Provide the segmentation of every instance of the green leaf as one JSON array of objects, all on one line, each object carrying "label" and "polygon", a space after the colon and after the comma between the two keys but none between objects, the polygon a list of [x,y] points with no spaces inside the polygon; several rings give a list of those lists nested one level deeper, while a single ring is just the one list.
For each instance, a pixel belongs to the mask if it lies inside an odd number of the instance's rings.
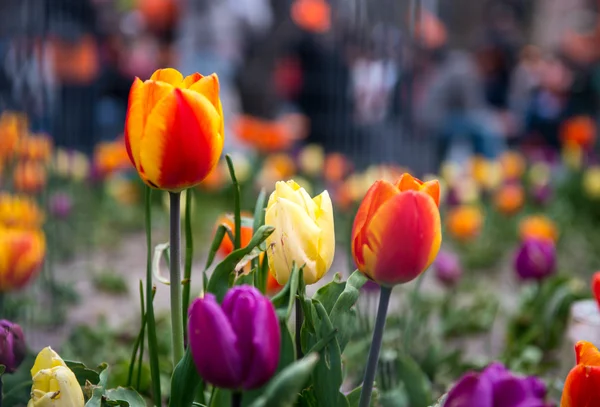
[{"label": "green leaf", "polygon": [[106,397],[111,400],[119,402],[122,401],[127,402],[128,407],[146,407],[146,404],[143,398],[134,390],[121,387],[115,389],[111,389],[106,391]]},{"label": "green leaf", "polygon": [[365,276],[356,270],[348,279],[342,292],[337,299],[330,313],[331,321],[334,327],[338,332],[337,339],[342,353],[356,329],[356,311],[354,307],[360,295],[360,290],[367,280]]},{"label": "green leaf", "polygon": [[282,290],[277,295],[272,298],[272,302],[277,310],[277,313],[280,319],[289,320],[292,310],[294,306],[297,293],[300,286],[300,280],[302,277],[302,271],[300,270],[294,265],[288,281]]},{"label": "green leaf", "polygon": [[72,370],[81,386],[85,386],[87,380],[94,385],[98,385],[100,379],[99,374],[95,371],[86,367],[83,363],[79,362],[65,360],[65,364]]},{"label": "green leaf", "polygon": [[209,269],[213,262],[215,258],[219,248],[225,236],[227,229],[226,225],[221,224],[218,227],[212,242],[210,248],[205,266],[205,271]]},{"label": "green leaf", "polygon": [[256,232],[261,226],[265,224],[265,211],[266,195],[266,191],[263,187],[259,194],[258,198],[256,202],[253,220],[253,231]]},{"label": "green leaf", "polygon": [[196,389],[202,380],[198,373],[191,354],[190,348],[188,347],[182,359],[175,368],[171,381],[171,389],[177,389],[177,391],[172,392],[169,402],[169,407],[186,407],[191,406],[196,394]]},{"label": "green leaf", "polygon": [[404,383],[407,395],[409,399],[411,407],[429,407],[432,401],[431,399],[432,387],[430,381],[414,359],[410,356],[406,354],[399,354],[397,360],[397,373],[400,380]]},{"label": "green leaf", "polygon": [[226,257],[221,263],[217,265],[208,283],[207,291],[216,295],[218,301],[221,302],[227,291],[233,282],[232,273],[233,275],[235,267],[241,259],[252,251],[257,246],[265,240],[274,230],[274,228],[270,226],[262,226],[254,235],[249,243],[246,247],[235,250]]},{"label": "green leaf", "polygon": [[1,364],[0,365],[0,375],[1,377],[4,373],[6,369],[6,366]]},{"label": "green leaf", "polygon": [[210,407],[229,407],[231,404],[231,392],[225,389],[216,388],[210,401]]},{"label": "green leaf", "polygon": [[322,287],[314,294],[312,298],[319,301],[324,307],[326,309],[327,313],[331,313],[334,306],[339,297],[345,289],[346,282],[340,282],[340,273],[335,273],[333,280]]},{"label": "green leaf", "polygon": [[430,407],[443,407],[444,404],[446,400],[447,396],[447,394],[446,394],[441,397],[440,397],[436,403]]},{"label": "green leaf", "polygon": [[104,395],[108,379],[108,374],[109,370],[107,364],[103,364],[99,366],[100,373],[99,374],[99,380],[97,385],[93,386],[92,395],[90,399],[85,405],[85,407],[102,407],[102,399]]},{"label": "green leaf", "polygon": [[309,354],[300,360],[287,367],[271,380],[263,395],[252,403],[250,407],[293,407],[304,385],[308,379],[319,359],[318,354]]},{"label": "green leaf", "polygon": [[225,156],[226,160],[233,185],[234,193],[234,223],[235,227],[234,234],[234,249],[241,249],[241,208],[240,187],[235,173],[235,169],[231,157],[228,155]]},{"label": "green leaf", "polygon": [[[349,407],[359,407],[360,398],[362,390],[362,385],[353,390],[346,396],[348,403]],[[379,393],[377,388],[373,388],[371,397],[370,406],[374,407],[378,406],[379,397]]]}]

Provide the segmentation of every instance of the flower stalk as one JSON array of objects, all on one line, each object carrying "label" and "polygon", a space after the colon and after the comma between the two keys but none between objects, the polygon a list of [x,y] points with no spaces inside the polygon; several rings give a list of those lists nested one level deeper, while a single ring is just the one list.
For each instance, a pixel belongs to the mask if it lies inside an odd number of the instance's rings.
[{"label": "flower stalk", "polygon": [[370,403],[373,387],[376,372],[383,339],[383,336],[387,313],[392,290],[392,287],[381,286],[379,304],[374,331],[366,369],[360,398],[359,407],[368,407]]},{"label": "flower stalk", "polygon": [[181,192],[170,192],[170,290],[170,300],[172,331],[172,344],[173,364],[175,367],[183,357],[184,351],[184,341],[182,307],[181,263],[180,245],[181,235],[180,200],[181,196]]}]

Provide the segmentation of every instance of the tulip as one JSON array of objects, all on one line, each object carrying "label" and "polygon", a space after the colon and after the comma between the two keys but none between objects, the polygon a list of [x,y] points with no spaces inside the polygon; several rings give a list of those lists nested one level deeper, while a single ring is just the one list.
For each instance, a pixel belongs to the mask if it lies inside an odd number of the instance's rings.
[{"label": "tulip", "polygon": [[561,126],[560,133],[561,142],[566,146],[576,146],[583,149],[589,149],[594,145],[596,137],[596,124],[593,118],[586,116],[577,116],[568,120]]},{"label": "tulip", "polygon": [[529,238],[546,239],[556,242],[558,239],[558,231],[553,221],[542,215],[535,215],[524,218],[519,225],[519,233],[522,240],[525,240]]},{"label": "tulip", "polygon": [[114,141],[112,142],[105,142],[99,143],[95,146],[92,165],[94,178],[98,180],[102,180],[116,172],[128,168],[129,159],[126,147],[122,141]]},{"label": "tulip", "polygon": [[523,280],[542,280],[555,272],[556,264],[556,251],[554,243],[550,240],[544,239],[529,238],[524,241],[517,252],[514,262],[515,269],[519,277]]},{"label": "tulip", "polygon": [[600,199],[600,166],[591,166],[584,173],[582,182],[584,191],[587,196],[592,199]]},{"label": "tulip", "polygon": [[576,366],[571,370],[566,379],[564,386],[560,407],[596,407],[599,405],[600,373],[600,352],[592,343],[584,341],[580,341],[575,345],[576,357]]},{"label": "tulip", "polygon": [[16,149],[16,155],[23,160],[27,160],[45,162],[50,162],[52,151],[52,140],[49,135],[41,134],[36,135],[31,135],[20,139]]},{"label": "tulip", "polygon": [[7,320],[0,320],[0,365],[5,365],[7,374],[15,372],[25,358],[26,350],[26,346],[23,332],[20,326]]},{"label": "tulip", "polygon": [[240,140],[257,150],[264,153],[286,150],[290,149],[294,143],[304,137],[305,120],[303,116],[296,114],[288,114],[276,120],[267,120],[251,116],[244,115],[237,118],[233,125],[234,132]]},{"label": "tulip", "polygon": [[297,26],[309,32],[313,32],[319,34],[325,33],[330,30],[331,22],[331,11],[330,6],[325,0],[295,0],[292,5],[291,12],[292,19]]},{"label": "tulip", "polygon": [[[253,235],[253,229],[252,222],[253,220],[249,213],[242,213],[242,222],[240,230],[241,234],[240,240],[242,249],[248,245]],[[226,233],[219,247],[218,252],[223,258],[229,255],[234,249],[234,244],[229,235]],[[216,226],[224,225],[231,233],[232,235],[235,234],[235,225],[233,216],[228,214],[229,215],[223,215],[219,217]]]},{"label": "tulip", "polygon": [[507,370],[501,363],[493,363],[480,373],[469,372],[458,381],[450,391],[443,406],[448,407],[545,407],[546,388],[543,382],[535,377],[520,377]]},{"label": "tulip", "polygon": [[6,158],[11,156],[14,153],[20,138],[24,136],[27,131],[28,124],[26,116],[15,112],[5,111],[0,116],[0,157]]},{"label": "tulip", "polygon": [[347,158],[343,154],[339,153],[331,153],[326,156],[324,163],[324,177],[326,181],[330,183],[334,183],[341,182],[344,178],[351,170],[351,164]]},{"label": "tulip", "polygon": [[505,215],[512,215],[518,212],[522,207],[525,200],[524,191],[521,185],[517,184],[507,184],[500,188],[494,196],[494,202],[496,207],[499,212]]},{"label": "tulip", "polygon": [[71,212],[73,204],[71,197],[67,194],[58,192],[52,195],[50,199],[49,208],[50,213],[56,218],[65,220],[64,219],[68,218]]},{"label": "tulip", "polygon": [[599,307],[600,309],[600,272],[596,272],[593,276],[592,281],[592,292],[594,296]]},{"label": "tulip", "polygon": [[278,181],[276,180],[291,178],[296,174],[296,167],[294,162],[288,154],[281,154],[278,153],[269,155],[264,161],[262,168],[257,178],[258,187],[271,189],[273,185]]},{"label": "tulip", "polygon": [[325,154],[322,146],[315,144],[311,144],[304,147],[300,152],[298,158],[298,163],[300,168],[303,172],[309,176],[314,177],[320,176],[323,172],[325,160]]},{"label": "tulip", "polygon": [[440,216],[438,207],[440,194],[439,183],[434,181],[424,183],[408,174],[403,174],[395,185],[385,181],[378,181],[369,189],[358,210],[352,230],[352,253],[359,270],[368,277],[381,285],[390,286],[411,281],[426,269],[435,259],[441,245],[441,231]]},{"label": "tulip", "polygon": [[499,159],[502,170],[502,175],[503,179],[508,181],[512,180],[516,180],[520,179],[523,175],[526,169],[526,163],[524,157],[520,153],[513,151],[508,151],[503,154]]},{"label": "tulip", "polygon": [[267,205],[265,223],[274,226],[275,230],[267,239],[269,267],[275,275],[277,282],[282,285],[286,284],[289,279],[294,263],[299,267],[303,267],[303,276],[306,284],[312,284],[320,280],[329,269],[333,261],[335,246],[334,219],[331,199],[327,191],[313,198],[294,181],[280,182],[276,183],[275,191],[271,195]]},{"label": "tulip", "polygon": [[31,280],[36,277],[42,266],[45,254],[45,240],[43,232],[0,228],[0,293],[6,292],[23,288]]},{"label": "tulip", "polygon": [[31,374],[33,382],[31,393],[31,398],[27,407],[83,407],[85,402],[82,390],[75,375],[66,365],[59,355],[48,346],[39,353],[31,370]]},{"label": "tulip", "polygon": [[254,287],[244,285],[235,287],[228,291],[220,307],[214,296],[209,293],[202,298],[197,299],[190,305],[188,322],[189,344],[194,362],[201,377],[214,386],[238,390],[249,390],[259,388],[269,381],[275,372],[279,361],[281,332],[274,307],[268,298],[264,296]]},{"label": "tulip", "polygon": [[460,241],[467,242],[479,236],[484,220],[483,214],[477,206],[469,205],[463,205],[450,209],[448,212],[446,222],[447,231],[452,237]]},{"label": "tulip", "polygon": [[175,192],[197,185],[210,173],[217,164],[222,151],[224,139],[224,125],[222,108],[219,96],[219,82],[216,74],[205,77],[197,73],[184,77],[176,70],[169,68],[157,70],[145,83],[136,77],[130,92],[125,129],[125,143],[129,157],[144,182],[152,187]]},{"label": "tulip", "polygon": [[44,215],[36,203],[28,197],[17,195],[13,195],[6,193],[0,193],[0,227],[37,230],[41,227],[44,221]]},{"label": "tulip", "polygon": [[452,287],[459,281],[462,275],[462,269],[459,258],[453,253],[445,251],[441,251],[434,262],[433,265],[436,277],[440,283],[447,287]]},{"label": "tulip", "polygon": [[35,161],[24,161],[18,163],[15,167],[13,177],[14,188],[18,191],[28,193],[38,193],[45,187],[47,178],[47,173],[43,164]]}]

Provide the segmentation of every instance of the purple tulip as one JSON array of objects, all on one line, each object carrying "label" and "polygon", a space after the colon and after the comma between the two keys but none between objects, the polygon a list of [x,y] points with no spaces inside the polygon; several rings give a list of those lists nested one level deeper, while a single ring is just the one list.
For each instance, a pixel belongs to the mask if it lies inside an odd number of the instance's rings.
[{"label": "purple tulip", "polygon": [[202,298],[196,299],[189,308],[189,343],[194,361],[200,375],[208,382],[218,387],[249,390],[259,388],[269,381],[275,372],[279,363],[281,333],[274,307],[268,297],[263,296],[258,289],[245,285],[232,288],[226,295],[221,306],[212,294],[207,294]]},{"label": "purple tulip", "polygon": [[449,392],[443,407],[546,407],[549,405],[545,402],[546,388],[543,382],[535,377],[520,377],[507,370],[501,363],[493,363],[480,373],[470,372],[464,375]]},{"label": "purple tulip", "polygon": [[58,192],[54,194],[50,199],[49,208],[51,214],[55,217],[59,219],[64,219],[68,218],[71,212],[72,208],[72,202],[71,197],[67,194]]},{"label": "purple tulip", "polygon": [[440,251],[433,265],[436,277],[440,283],[447,287],[452,287],[459,281],[462,275],[462,268],[458,256],[453,253],[445,251]]},{"label": "purple tulip", "polygon": [[22,330],[20,326],[7,320],[0,320],[0,364],[5,365],[7,373],[12,373],[21,365],[26,353],[26,346]]},{"label": "purple tulip", "polygon": [[556,251],[554,243],[547,239],[528,238],[524,241],[518,250],[515,258],[514,265],[516,271],[519,277],[523,280],[541,280],[549,276],[555,272],[556,264]]},{"label": "purple tulip", "polygon": [[540,206],[544,206],[548,204],[552,197],[553,193],[551,186],[548,184],[544,184],[542,185],[538,185],[534,186],[531,192],[533,200],[536,204]]}]

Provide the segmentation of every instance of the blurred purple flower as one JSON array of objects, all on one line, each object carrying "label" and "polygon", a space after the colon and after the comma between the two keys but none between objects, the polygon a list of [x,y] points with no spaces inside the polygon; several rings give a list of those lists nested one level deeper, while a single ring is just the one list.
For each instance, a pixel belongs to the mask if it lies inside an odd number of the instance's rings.
[{"label": "blurred purple flower", "polygon": [[451,287],[457,284],[462,275],[462,268],[460,262],[460,260],[456,254],[446,251],[440,251],[433,265],[435,275],[439,282],[447,287]]},{"label": "blurred purple flower", "polygon": [[51,196],[49,204],[49,208],[51,215],[59,219],[64,219],[68,218],[71,212],[73,204],[70,196],[65,193],[57,192]]},{"label": "blurred purple flower", "polygon": [[522,280],[541,280],[549,276],[555,272],[556,264],[556,251],[554,243],[547,239],[528,238],[524,241],[519,248],[515,257],[514,263],[514,267],[517,274]]},{"label": "blurred purple flower", "polygon": [[523,377],[515,375],[498,362],[490,364],[482,373],[469,372],[462,377],[449,392],[443,407],[546,407],[550,405],[545,402],[546,388],[543,382],[535,377]]},{"label": "blurred purple flower", "polygon": [[26,354],[26,346],[24,336],[20,326],[7,320],[0,320],[0,364],[5,365],[7,373],[12,373],[20,366]]},{"label": "blurred purple flower", "polygon": [[215,296],[209,293],[193,302],[189,309],[189,344],[194,361],[200,375],[208,382],[218,387],[249,390],[258,388],[268,382],[275,372],[279,361],[281,332],[274,307],[268,297],[263,296],[255,287],[244,285],[235,287],[228,291],[221,306],[216,300]]},{"label": "blurred purple flower", "polygon": [[540,206],[545,206],[551,199],[553,195],[553,191],[549,183],[542,185],[533,186],[531,193],[533,201]]}]

